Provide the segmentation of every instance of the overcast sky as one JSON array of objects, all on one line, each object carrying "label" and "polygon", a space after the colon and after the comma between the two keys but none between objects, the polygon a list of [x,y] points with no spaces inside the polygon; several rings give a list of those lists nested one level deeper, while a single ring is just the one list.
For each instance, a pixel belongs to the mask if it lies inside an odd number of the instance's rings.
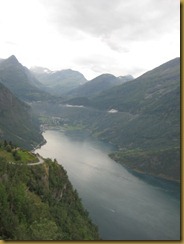
[{"label": "overcast sky", "polygon": [[34,66],[39,66],[46,67],[52,70],[57,70],[70,68],[82,72],[88,80],[100,74],[105,73],[110,73],[117,76],[130,74],[136,77],[149,70],[169,60],[180,56],[180,0],[0,0],[0,58],[6,58],[14,54],[22,64],[28,67]]}]

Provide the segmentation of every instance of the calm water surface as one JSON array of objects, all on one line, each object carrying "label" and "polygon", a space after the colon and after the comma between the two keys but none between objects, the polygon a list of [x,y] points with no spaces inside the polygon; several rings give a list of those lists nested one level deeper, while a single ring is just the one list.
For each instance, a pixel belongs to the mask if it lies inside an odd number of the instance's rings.
[{"label": "calm water surface", "polygon": [[110,145],[87,138],[83,135],[73,133],[73,135],[67,135],[63,132],[51,130],[47,130],[43,135],[48,142],[39,149],[36,150],[41,156],[56,159],[66,169],[70,180],[75,188],[76,188],[83,203],[94,223],[98,226],[101,238],[105,240],[175,240],[180,239],[180,212],[179,185],[174,183],[169,182],[138,174],[134,174],[112,160],[107,156],[111,149]]}]

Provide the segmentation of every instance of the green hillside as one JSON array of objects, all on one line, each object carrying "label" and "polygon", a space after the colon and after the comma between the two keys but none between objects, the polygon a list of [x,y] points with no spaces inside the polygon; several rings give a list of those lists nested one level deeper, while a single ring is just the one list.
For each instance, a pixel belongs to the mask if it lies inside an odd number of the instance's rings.
[{"label": "green hillside", "polygon": [[[88,98],[93,97],[100,94],[104,91],[109,89],[110,88],[121,84],[129,81],[133,79],[133,77],[129,75],[126,76],[116,77],[114,75],[110,74],[103,74],[99,76],[98,76],[95,78],[78,87],[77,88],[72,90],[67,94],[70,98],[73,97],[84,97],[84,96]],[[87,104],[82,104],[85,105]]]},{"label": "green hillside", "polygon": [[[115,128],[110,128],[103,132],[101,136],[107,140],[111,139],[117,145],[120,147],[121,151],[112,155],[113,158],[124,165],[142,172],[176,180],[180,180],[180,95],[180,59],[176,58],[146,73],[140,77],[123,85],[108,91],[95,98],[93,102],[94,106],[103,109],[117,109],[118,111],[131,113],[132,117],[124,126],[117,124]],[[129,152],[125,151],[125,149],[132,150]]]},{"label": "green hillside", "polygon": [[[97,228],[92,223],[87,212],[83,207],[76,190],[74,190],[63,167],[55,161],[54,162],[49,159],[42,159],[41,164],[37,164],[40,159],[37,155],[32,154],[27,151],[15,148],[12,144],[8,144],[5,142],[1,142],[0,145],[0,226],[0,239],[5,240],[90,240],[95,240],[99,239]],[[29,165],[29,163],[35,163],[35,165]]]},{"label": "green hillside", "polygon": [[180,58],[176,58],[156,68],[129,82],[116,87],[112,88],[107,91],[105,91],[94,98],[93,102],[93,106],[99,109],[108,109],[112,108],[117,109],[124,112],[139,113],[150,109],[149,106],[154,106],[154,104],[158,99],[162,99],[162,97],[176,89],[180,87]]},{"label": "green hillside", "polygon": [[43,141],[43,137],[40,133],[40,128],[39,124],[37,120],[33,115],[30,106],[21,101],[12,94],[5,86],[0,83],[0,141],[1,139],[5,139],[11,141],[12,141],[18,145],[30,149],[36,146],[41,142]]}]

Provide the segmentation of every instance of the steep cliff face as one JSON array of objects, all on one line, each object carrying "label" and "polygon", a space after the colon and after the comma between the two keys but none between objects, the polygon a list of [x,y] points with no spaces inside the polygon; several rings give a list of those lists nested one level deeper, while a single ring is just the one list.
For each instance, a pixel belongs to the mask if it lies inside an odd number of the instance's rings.
[{"label": "steep cliff face", "polygon": [[40,133],[39,126],[32,114],[31,111],[30,107],[26,104],[22,102],[11,93],[5,86],[0,83],[0,139],[4,139],[13,141],[13,142],[18,144],[20,146],[31,148],[40,143],[43,139]]},{"label": "steep cliff face", "polygon": [[[18,152],[16,153],[22,156],[16,161],[14,155],[14,149],[8,145],[8,146],[1,143],[0,148],[0,224],[0,238],[4,240],[95,240],[99,239],[97,228],[92,223],[88,216],[87,212],[83,207],[77,193],[73,188],[69,180],[66,172],[61,165],[48,159],[41,162],[42,164],[28,165],[26,161],[21,159],[25,158],[28,152],[24,151]],[[11,158],[11,164],[9,161]]]}]

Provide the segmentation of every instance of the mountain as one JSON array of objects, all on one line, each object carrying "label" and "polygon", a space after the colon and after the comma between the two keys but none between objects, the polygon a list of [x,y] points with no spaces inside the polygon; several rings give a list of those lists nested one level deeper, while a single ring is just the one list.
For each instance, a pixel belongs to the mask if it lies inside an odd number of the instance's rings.
[{"label": "mountain", "polygon": [[97,228],[90,219],[88,213],[84,208],[76,190],[73,187],[69,180],[66,172],[62,166],[58,164],[56,160],[54,162],[49,159],[44,159],[37,155],[33,154],[28,151],[16,148],[12,144],[2,143],[0,145],[0,199],[0,240],[22,240],[26,241],[35,240],[48,241],[59,240],[99,240],[99,236]]},{"label": "mountain", "polygon": [[101,92],[106,90],[114,86],[116,86],[124,83],[133,79],[133,77],[129,75],[128,76],[124,76],[116,77],[114,75],[110,74],[103,74],[93,79],[71,91],[67,94],[71,97],[92,97],[101,93]]},{"label": "mountain", "polygon": [[93,103],[94,107],[102,109],[112,109],[110,108],[116,109],[119,111],[127,112],[138,113],[148,108],[152,105],[154,108],[154,103],[159,99],[161,99],[175,89],[179,89],[180,85],[180,58],[176,58],[152,70],[147,72],[141,76],[129,82],[124,84],[105,91],[94,98]]},{"label": "mountain", "polygon": [[[116,153],[111,155],[115,160],[132,169],[165,178],[179,180],[180,178],[180,58],[176,58],[146,73],[134,80],[104,92],[100,95],[94,98],[92,102],[94,107],[99,109],[114,110],[118,113],[129,113],[130,119],[123,126],[124,120],[122,120],[122,126],[119,122],[115,124],[111,123],[111,127],[107,128],[104,123],[104,129],[101,128],[100,136],[107,140],[113,141],[121,150]],[[112,116],[117,116],[113,114]]]},{"label": "mountain", "polygon": [[0,136],[0,140],[8,140],[12,141],[18,145],[24,147],[28,148],[32,148],[39,144],[43,139],[43,138],[40,133],[39,125],[37,121],[34,117],[29,106],[14,96],[4,85],[0,83]]},{"label": "mountain", "polygon": [[27,68],[22,65],[17,59],[14,55],[13,55],[6,59],[2,60],[0,63],[0,82],[3,84],[9,89],[18,97],[23,100],[27,101],[38,100],[47,99],[50,95],[46,93],[41,90],[42,85]]},{"label": "mountain", "polygon": [[50,71],[49,69],[40,67],[34,67],[30,69],[31,71],[41,83],[45,86],[45,90],[53,94],[54,95],[60,96],[67,93],[69,91],[87,82],[87,81],[84,76],[80,72],[69,69],[62,70],[58,71]]},{"label": "mountain", "polygon": [[134,79],[135,78],[131,75],[125,75],[127,76],[122,76],[116,77],[121,80],[123,80],[118,84],[122,84],[129,81]]}]

